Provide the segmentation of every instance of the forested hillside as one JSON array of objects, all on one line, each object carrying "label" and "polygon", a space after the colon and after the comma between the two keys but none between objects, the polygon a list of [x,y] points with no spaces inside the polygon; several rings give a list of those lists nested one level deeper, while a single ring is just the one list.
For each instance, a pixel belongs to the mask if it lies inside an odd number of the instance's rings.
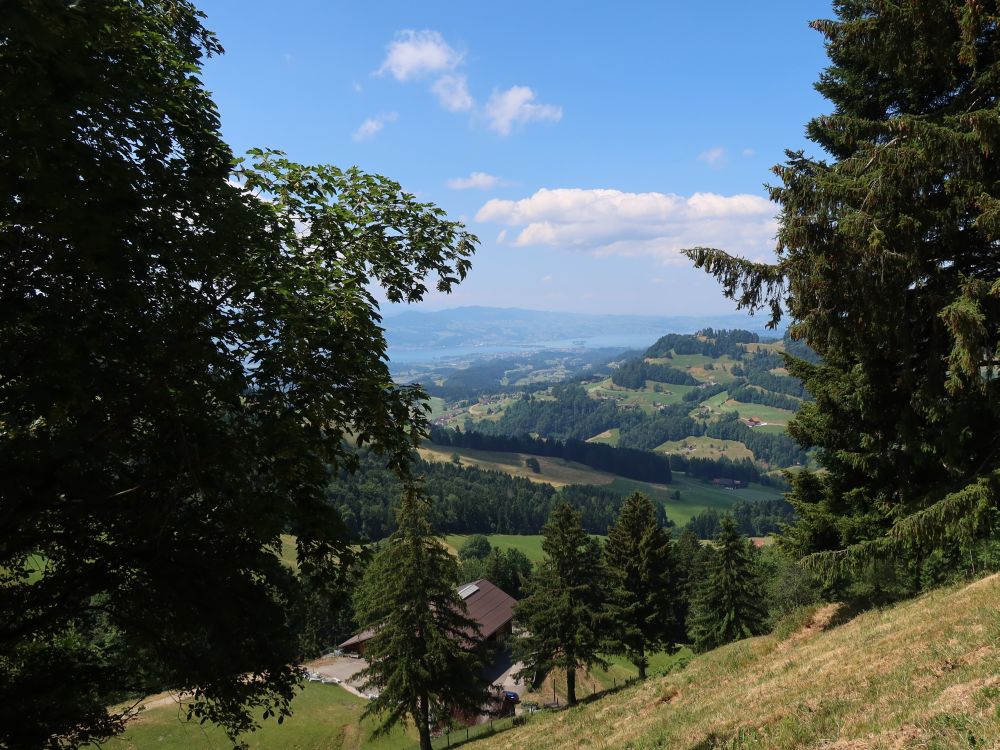
[{"label": "forested hillside", "polygon": [[[800,380],[788,374],[782,352],[790,348],[815,362],[807,347],[787,339],[762,342],[756,333],[739,330],[715,330],[708,328],[696,334],[666,334],[641,354],[627,355],[602,363],[595,361],[558,384],[524,380],[525,363],[502,358],[457,372],[437,372],[428,388],[433,394],[461,396],[462,400],[443,404],[436,425],[458,427],[467,434],[517,440],[527,447],[526,440],[545,439],[567,445],[576,456],[585,455],[577,442],[606,444],[622,449],[668,455],[672,469],[686,471],[693,460],[697,477],[708,479],[723,478],[757,482],[762,475],[782,468],[807,465],[808,453],[786,434],[786,426],[808,397]],[[435,443],[466,445],[486,437],[456,439],[437,432]],[[603,457],[603,469],[612,459],[610,453]],[[543,452],[538,444],[524,452]],[[485,385],[493,382],[492,393]]]}]

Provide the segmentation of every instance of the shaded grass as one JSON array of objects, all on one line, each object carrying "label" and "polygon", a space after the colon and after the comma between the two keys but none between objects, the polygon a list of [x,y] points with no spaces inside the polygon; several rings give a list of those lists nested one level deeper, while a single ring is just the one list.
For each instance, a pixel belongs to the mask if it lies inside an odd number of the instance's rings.
[{"label": "shaded grass", "polygon": [[[543,537],[539,535],[515,535],[491,534],[486,536],[490,542],[491,546],[502,550],[511,549],[516,549],[522,552],[533,562],[540,562],[544,557],[541,545]],[[470,535],[453,534],[444,537],[445,543],[451,548],[457,552],[469,537]]]},{"label": "shaded grass", "polygon": [[[395,729],[389,735],[373,740],[368,739],[374,726],[371,720],[361,720],[361,714],[367,702],[338,686],[309,683],[292,702],[293,714],[280,725],[273,719],[263,722],[261,729],[244,737],[251,750],[342,750],[394,750],[413,747],[417,740],[415,728]],[[175,750],[216,748],[223,750],[233,747],[221,730],[211,725],[184,721],[186,709],[170,703],[145,710],[123,736],[103,744],[107,750],[145,750],[152,748]]]},{"label": "shaded grass", "polygon": [[541,750],[570,747],[707,749],[712,748],[831,748],[837,750],[997,747],[1000,742],[1000,574],[967,586],[936,591],[891,609],[867,612],[842,625],[782,641],[771,635],[732,644],[693,659],[683,671],[647,681],[581,707],[538,717],[535,722],[478,744],[482,748],[530,748]]}]

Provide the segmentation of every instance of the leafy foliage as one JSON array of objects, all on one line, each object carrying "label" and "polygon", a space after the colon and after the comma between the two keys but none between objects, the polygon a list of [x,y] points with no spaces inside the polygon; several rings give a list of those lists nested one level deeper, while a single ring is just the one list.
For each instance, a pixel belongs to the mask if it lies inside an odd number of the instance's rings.
[{"label": "leafy foliage", "polygon": [[[198,77],[202,58],[223,51],[188,0],[172,2],[38,2],[5,3],[0,24],[0,249],[5,271],[0,293],[0,469],[5,477],[0,498],[0,744],[19,747],[74,746],[119,732],[132,711],[106,707],[169,687],[194,693],[191,717],[219,722],[233,738],[271,715],[286,716],[297,683],[302,609],[337,597],[353,554],[345,527],[324,496],[330,473],[357,465],[340,438],[349,431],[381,453],[403,478],[425,422],[421,390],[393,385],[372,287],[394,300],[420,300],[431,276],[444,292],[465,276],[476,239],[389,180],[354,170],[296,165],[277,152],[256,151],[237,166],[219,131],[219,115]],[[298,570],[281,564],[279,534],[297,535]]]}]

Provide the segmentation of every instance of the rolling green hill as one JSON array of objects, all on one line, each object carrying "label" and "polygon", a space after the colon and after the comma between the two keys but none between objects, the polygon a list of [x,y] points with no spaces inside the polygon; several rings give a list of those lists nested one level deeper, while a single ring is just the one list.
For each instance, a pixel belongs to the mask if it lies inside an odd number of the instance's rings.
[{"label": "rolling green hill", "polygon": [[969,585],[935,591],[890,609],[871,611],[838,625],[842,616],[834,604],[818,610],[807,626],[783,640],[772,635],[737,642],[695,658],[683,671],[656,678],[570,709],[536,715],[525,726],[470,745],[477,750],[528,748],[547,750],[572,747],[640,749],[644,748],[772,750],[816,748],[855,750],[902,748],[1000,748],[1000,574]]}]

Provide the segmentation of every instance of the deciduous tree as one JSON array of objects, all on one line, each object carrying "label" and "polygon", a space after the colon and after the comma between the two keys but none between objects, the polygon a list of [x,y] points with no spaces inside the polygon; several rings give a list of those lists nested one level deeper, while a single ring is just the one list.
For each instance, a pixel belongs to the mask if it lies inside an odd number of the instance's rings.
[{"label": "deciduous tree", "polygon": [[[265,716],[286,714],[297,683],[302,606],[337,592],[353,552],[338,515],[324,500],[330,473],[357,462],[341,440],[348,432],[378,450],[402,476],[425,424],[421,392],[392,384],[374,290],[380,287],[390,300],[419,300],[431,276],[444,291],[464,276],[475,239],[387,179],[353,170],[301,167],[275,152],[257,151],[238,166],[219,132],[219,113],[198,78],[202,59],[223,50],[188,0],[65,3],[60,0],[16,0],[4,4],[0,22],[0,473],[0,746],[72,746],[119,732],[133,711],[108,707],[167,687],[192,693],[191,716],[217,721],[234,737]],[[281,564],[280,534],[297,535],[298,570]]]}]

